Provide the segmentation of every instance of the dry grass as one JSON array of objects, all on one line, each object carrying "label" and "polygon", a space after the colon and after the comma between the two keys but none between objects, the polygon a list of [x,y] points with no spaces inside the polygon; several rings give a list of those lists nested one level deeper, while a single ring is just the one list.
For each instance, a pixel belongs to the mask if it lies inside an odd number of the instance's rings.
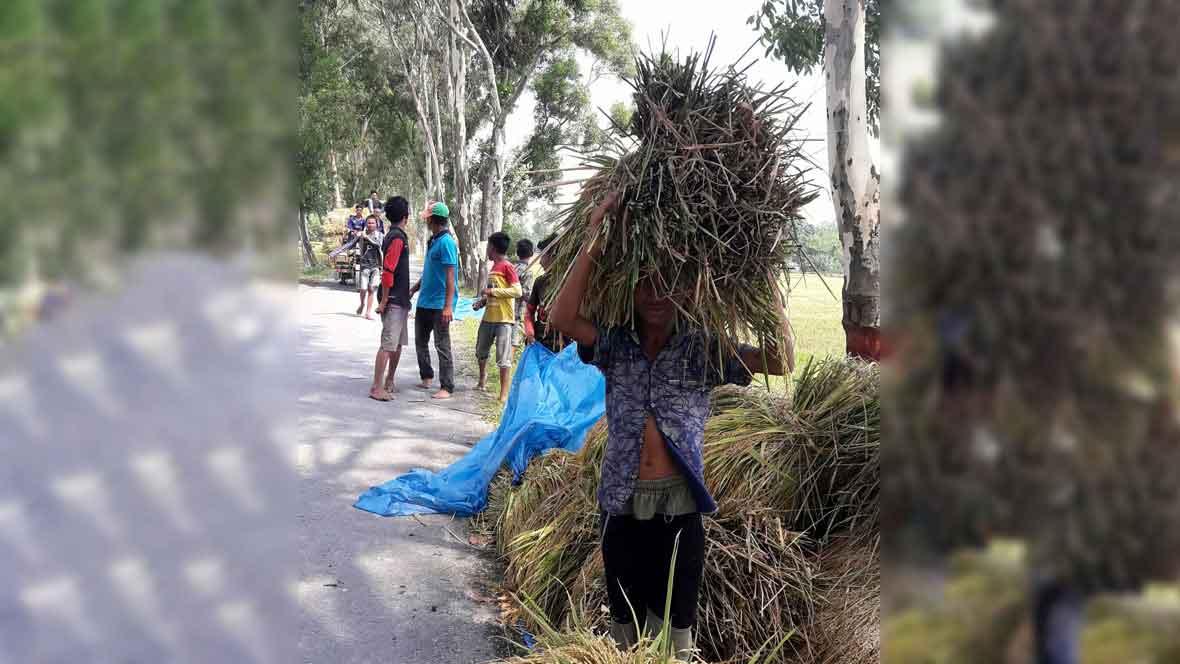
[{"label": "dry grass", "polygon": [[[588,157],[586,165],[598,171],[584,182],[582,198],[561,217],[553,271],[564,279],[584,245],[601,238],[604,252],[592,281],[598,286],[589,293],[584,304],[587,316],[605,325],[623,325],[632,319],[632,294],[640,278],[652,277],[659,292],[672,295],[684,321],[706,331],[726,345],[747,339],[774,350],[781,341],[780,280],[789,261],[800,253],[796,233],[801,208],[816,196],[815,188],[804,179],[806,160],[793,128],[804,109],[783,89],[764,90],[754,87],[740,70],[710,68],[710,51],[680,59],[667,53],[638,57],[635,77],[630,80],[636,106],[631,127],[617,128],[615,155]],[[622,193],[619,210],[608,217],[596,237],[588,237],[588,211],[610,191]]]}]

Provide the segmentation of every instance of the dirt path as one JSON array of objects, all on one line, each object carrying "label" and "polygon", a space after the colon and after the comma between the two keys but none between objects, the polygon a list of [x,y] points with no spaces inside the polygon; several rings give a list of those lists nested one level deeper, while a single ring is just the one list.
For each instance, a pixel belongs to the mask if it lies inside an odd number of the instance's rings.
[{"label": "dirt path", "polygon": [[[382,403],[366,398],[381,324],[355,316],[356,292],[326,286],[303,286],[298,293],[300,337],[295,363],[298,367],[299,472],[300,600],[307,614],[300,633],[301,662],[320,664],[376,662],[406,664],[451,664],[488,661],[496,656],[495,605],[482,602],[490,578],[488,557],[467,544],[467,522],[446,517],[381,518],[350,507],[360,493],[414,467],[441,469],[462,455],[491,428],[482,419],[469,380],[460,376],[456,398],[442,406],[411,386],[418,378],[412,340],[403,355],[397,378],[403,391],[394,402]],[[463,358],[472,351],[457,345],[456,357]]]}]

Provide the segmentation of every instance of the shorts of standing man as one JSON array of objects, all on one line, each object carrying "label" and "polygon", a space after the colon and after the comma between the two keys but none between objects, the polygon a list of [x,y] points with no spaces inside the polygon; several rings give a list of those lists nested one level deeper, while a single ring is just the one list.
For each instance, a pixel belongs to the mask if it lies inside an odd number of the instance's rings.
[{"label": "shorts of standing man", "polygon": [[381,350],[387,352],[395,352],[408,344],[408,319],[410,311],[406,308],[390,304],[386,308],[382,315]]},{"label": "shorts of standing man", "polygon": [[501,368],[511,368],[513,356],[512,337],[514,323],[501,323],[481,322],[478,331],[476,347],[476,356],[478,361],[485,361],[489,358],[491,348],[494,342],[497,352],[497,366]]},{"label": "shorts of standing man", "polygon": [[379,267],[361,268],[358,281],[358,291],[364,291],[375,290],[381,283],[382,268],[378,266]]}]

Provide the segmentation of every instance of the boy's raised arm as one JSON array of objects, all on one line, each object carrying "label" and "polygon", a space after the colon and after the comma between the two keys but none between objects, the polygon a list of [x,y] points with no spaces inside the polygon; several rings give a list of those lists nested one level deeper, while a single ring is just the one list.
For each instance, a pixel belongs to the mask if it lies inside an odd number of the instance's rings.
[{"label": "boy's raised arm", "polygon": [[584,247],[578,255],[568,278],[556,297],[548,317],[549,324],[564,335],[586,346],[591,346],[597,341],[597,328],[593,323],[580,315],[581,305],[584,298],[595,260],[601,253],[597,233],[606,214],[615,208],[620,196],[617,192],[609,194],[590,214],[588,234],[596,238],[595,242]]}]

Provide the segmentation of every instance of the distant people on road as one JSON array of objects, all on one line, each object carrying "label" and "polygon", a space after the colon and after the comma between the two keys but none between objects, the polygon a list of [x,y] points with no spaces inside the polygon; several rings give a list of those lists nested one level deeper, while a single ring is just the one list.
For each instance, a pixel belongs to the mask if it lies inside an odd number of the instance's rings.
[{"label": "distant people on road", "polygon": [[398,390],[394,381],[402,350],[408,343],[408,320],[411,306],[409,252],[409,240],[405,230],[409,215],[409,202],[401,196],[394,196],[384,206],[390,225],[382,244],[383,261],[381,275],[380,299],[376,311],[382,322],[380,345],[376,355],[373,381],[369,394],[370,398],[382,401],[391,400]]},{"label": "distant people on road", "polygon": [[366,218],[364,214],[364,205],[359,203],[354,206],[353,213],[349,215],[345,223],[346,229],[346,239],[350,239],[354,236],[364,232],[366,224]]},{"label": "distant people on road", "polygon": [[549,325],[545,304],[552,276],[547,272],[555,257],[547,249],[557,237],[552,235],[538,243],[537,248],[541,253],[539,260],[540,266],[545,272],[534,281],[528,301],[524,318],[525,337],[529,343],[538,342],[555,353],[560,353],[567,344],[565,337]]},{"label": "distant people on road", "polygon": [[384,204],[380,198],[378,191],[374,188],[370,193],[368,198],[364,202],[370,213],[382,216],[382,212],[384,211]]},{"label": "distant people on road", "polygon": [[383,235],[378,229],[378,220],[376,215],[369,215],[366,219],[366,226],[360,242],[359,272],[357,280],[360,303],[357,310],[357,316],[363,314],[366,319],[372,320],[371,311],[375,296],[375,292],[380,283],[382,264],[382,254],[381,250]]},{"label": "distant people on road", "polygon": [[514,266],[520,281],[522,295],[514,302],[514,324],[512,338],[512,346],[519,347],[525,342],[524,318],[525,310],[533,287],[535,276],[531,262],[535,252],[533,242],[528,239],[519,239],[516,244],[517,259]]},{"label": "distant people on road", "polygon": [[510,384],[509,375],[512,367],[513,353],[512,339],[515,323],[515,304],[521,295],[522,290],[515,266],[506,259],[511,243],[509,236],[501,231],[490,235],[487,245],[486,258],[492,263],[487,286],[479,300],[472,307],[485,310],[477,334],[476,353],[479,369],[478,391],[486,390],[486,370],[491,348],[495,345],[500,381],[499,402],[506,403]]},{"label": "distant people on road", "polygon": [[449,210],[444,202],[430,202],[420,215],[427,223],[432,236],[428,242],[421,279],[409,289],[411,295],[420,292],[415,315],[415,342],[421,380],[419,388],[429,390],[435,375],[430,359],[429,340],[433,336],[439,360],[440,389],[431,397],[437,399],[450,399],[455,391],[453,358],[450,335],[450,326],[458,297],[458,249],[454,236],[449,233]]}]

